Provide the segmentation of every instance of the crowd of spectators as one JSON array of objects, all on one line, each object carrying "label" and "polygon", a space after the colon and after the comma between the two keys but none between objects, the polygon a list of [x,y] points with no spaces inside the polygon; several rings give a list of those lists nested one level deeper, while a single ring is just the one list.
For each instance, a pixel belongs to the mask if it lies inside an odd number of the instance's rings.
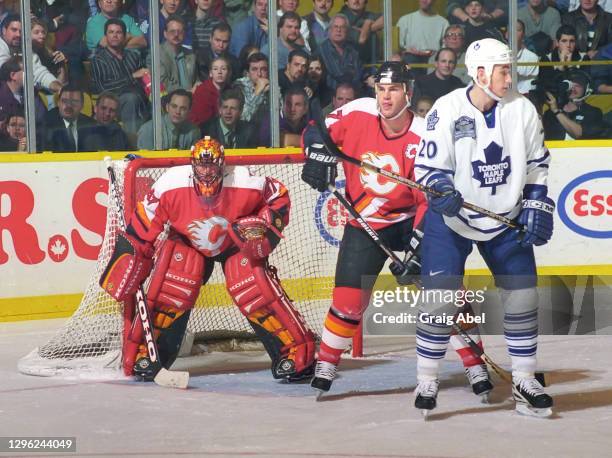
[{"label": "crowd of spectators", "polygon": [[[317,119],[359,97],[372,95],[374,65],[382,60],[382,14],[368,10],[368,0],[301,0],[309,3],[306,14],[299,16],[299,0],[277,0],[278,28],[270,37],[267,0],[160,0],[160,65],[162,104],[162,149],[187,148],[201,135],[213,135],[228,147],[240,148],[270,145],[270,40],[276,40],[280,96],[281,145],[300,145],[300,132],[310,119]],[[152,149],[150,23],[147,0],[31,0],[33,66],[38,150],[63,151]],[[519,0],[517,33],[518,90],[534,102],[542,114],[547,139],[611,138],[611,129],[600,109],[587,104],[586,98],[593,93],[612,94],[612,65],[584,65],[588,62],[612,58],[612,0],[599,5],[597,0]],[[422,117],[435,100],[453,90],[471,84],[464,65],[465,49],[474,40],[488,37],[508,39],[508,0],[438,0],[418,0],[418,10],[403,12],[395,27],[399,40],[393,58],[411,67],[414,112]],[[23,99],[22,22],[12,3],[0,0],[0,151],[24,151],[26,147]],[[552,66],[537,66],[537,62],[557,62]]]}]

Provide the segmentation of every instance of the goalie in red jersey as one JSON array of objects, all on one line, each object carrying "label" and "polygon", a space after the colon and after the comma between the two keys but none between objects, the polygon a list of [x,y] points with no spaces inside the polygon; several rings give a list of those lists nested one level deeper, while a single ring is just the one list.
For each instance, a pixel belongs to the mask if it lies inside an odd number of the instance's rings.
[{"label": "goalie in red jersey", "polygon": [[[100,281],[102,287],[118,301],[132,301],[137,288],[151,274],[146,299],[152,315],[162,366],[168,368],[176,358],[189,317],[202,285],[211,277],[215,262],[221,262],[225,276],[227,291],[242,314],[247,318],[272,360],[272,375],[277,378],[293,381],[312,375],[315,349],[314,335],[283,290],[273,268],[268,263],[268,256],[280,241],[282,230],[289,222],[290,200],[286,187],[275,178],[252,176],[246,167],[225,167],[223,146],[207,136],[192,147],[191,165],[172,167],[157,180],[143,202],[139,203],[124,233],[119,233],[114,253]],[[151,380],[154,376],[144,341],[141,321],[136,316],[128,336],[124,339],[123,358],[124,373]],[[153,262],[153,244],[167,223],[171,228],[169,236],[157,250],[157,256]]]},{"label": "goalie in red jersey", "polygon": [[[427,147],[421,143],[422,121],[409,110],[408,77],[405,66],[397,62],[384,62],[375,77],[376,98],[361,98],[347,104],[331,113],[324,122],[330,137],[348,156],[414,179],[414,160],[417,154],[427,154]],[[312,387],[322,392],[329,392],[343,352],[348,348],[357,330],[368,302],[375,279],[383,269],[387,256],[371,239],[354,219],[346,225],[338,256],[332,304],[326,317]],[[400,284],[407,285],[416,282],[420,275],[420,245],[423,235],[422,228],[427,202],[422,193],[350,164],[343,163],[346,180],[346,197],[371,227],[377,231],[383,243],[394,251],[405,251],[407,256],[403,267],[392,263],[390,267]],[[312,187],[322,193],[335,183],[337,158],[325,147],[322,135],[317,126],[311,125],[304,130],[303,141],[306,159],[301,178]],[[457,335],[451,340],[463,361],[468,379],[475,394],[484,395],[492,389],[485,363]],[[469,331],[474,341],[480,341],[479,331],[475,328]]]}]

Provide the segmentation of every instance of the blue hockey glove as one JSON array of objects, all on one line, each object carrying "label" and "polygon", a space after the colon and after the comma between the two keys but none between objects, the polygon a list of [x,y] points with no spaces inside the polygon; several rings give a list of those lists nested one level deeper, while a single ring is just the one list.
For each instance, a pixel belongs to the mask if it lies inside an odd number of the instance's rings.
[{"label": "blue hockey glove", "polygon": [[427,195],[431,209],[436,212],[444,215],[450,217],[456,216],[459,212],[464,201],[460,192],[455,189],[452,181],[445,174],[439,173],[435,173],[431,178],[427,184],[435,191],[441,194],[441,196],[433,196],[429,194]]},{"label": "blue hockey glove", "polygon": [[524,228],[524,232],[517,230],[518,242],[524,247],[534,245],[538,246],[546,244],[552,238],[553,228],[553,216],[555,208],[555,204],[553,200],[546,196],[535,199],[531,199],[523,200],[522,209],[516,222]]}]

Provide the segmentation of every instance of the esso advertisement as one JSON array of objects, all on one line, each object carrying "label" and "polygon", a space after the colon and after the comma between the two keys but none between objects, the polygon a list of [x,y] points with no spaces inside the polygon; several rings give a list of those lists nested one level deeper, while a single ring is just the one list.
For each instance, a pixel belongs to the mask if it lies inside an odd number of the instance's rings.
[{"label": "esso advertisement", "polygon": [[563,223],[570,229],[581,236],[599,239],[612,239],[612,170],[601,170],[580,175],[568,183],[561,191],[558,201],[558,212]]},{"label": "esso advertisement", "polygon": [[[344,228],[348,221],[350,216],[349,212],[331,192],[325,191],[318,196],[315,208],[315,222],[319,235],[328,244],[334,247],[339,247],[343,234]],[[343,193],[345,185],[345,180],[336,180],[336,189]]]},{"label": "esso advertisement", "polygon": [[0,297],[36,296],[42,294],[65,294],[82,292],[94,268],[105,232],[108,180],[104,177],[104,170],[98,162],[66,162],[56,163],[42,162],[38,163],[0,163],[0,276],[1,280]]}]

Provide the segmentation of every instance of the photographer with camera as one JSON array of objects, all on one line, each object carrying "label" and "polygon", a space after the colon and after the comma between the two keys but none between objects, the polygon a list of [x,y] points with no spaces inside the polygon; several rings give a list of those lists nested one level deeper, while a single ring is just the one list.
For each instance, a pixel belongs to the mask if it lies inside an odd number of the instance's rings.
[{"label": "photographer with camera", "polygon": [[605,127],[601,110],[585,102],[585,100],[592,92],[588,75],[581,70],[574,70],[564,74],[557,82],[557,89],[554,94],[549,91],[545,92],[546,98],[545,103],[550,108],[543,114],[543,123],[546,140],[568,140],[601,138],[605,131]]}]

